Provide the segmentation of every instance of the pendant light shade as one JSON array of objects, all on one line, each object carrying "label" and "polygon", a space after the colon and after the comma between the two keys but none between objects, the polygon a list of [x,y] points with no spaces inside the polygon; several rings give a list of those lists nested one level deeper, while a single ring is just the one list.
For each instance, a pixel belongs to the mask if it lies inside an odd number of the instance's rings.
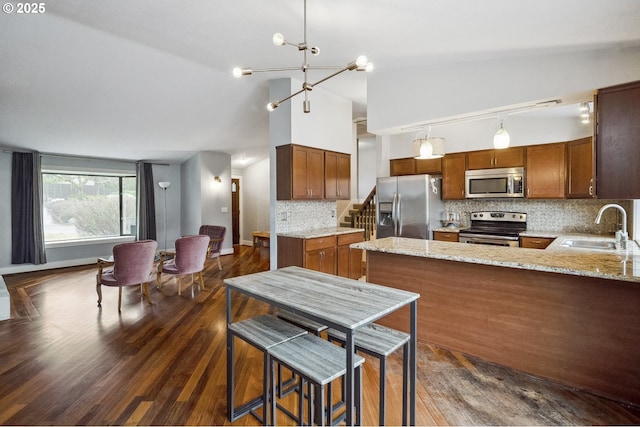
[{"label": "pendant light shade", "polygon": [[413,142],[413,154],[415,159],[431,159],[444,157],[445,149],[444,145],[445,141],[444,138],[434,137],[430,137],[430,127],[428,132],[421,131],[417,135]]},{"label": "pendant light shade", "polygon": [[493,141],[494,148],[499,149],[508,148],[510,143],[510,138],[509,133],[505,130],[503,126],[502,120],[500,123],[500,127],[494,136]]}]

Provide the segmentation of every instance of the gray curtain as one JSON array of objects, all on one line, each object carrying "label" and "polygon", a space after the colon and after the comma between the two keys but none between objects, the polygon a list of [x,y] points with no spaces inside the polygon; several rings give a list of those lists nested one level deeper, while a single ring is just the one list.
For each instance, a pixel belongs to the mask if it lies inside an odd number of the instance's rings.
[{"label": "gray curtain", "polygon": [[20,153],[14,152],[12,158],[11,206],[12,230],[12,264],[23,264],[27,263],[38,264],[46,263],[45,243],[43,225],[43,197],[40,153],[36,152],[32,153]]},{"label": "gray curtain", "polygon": [[156,240],[155,202],[154,193],[154,184],[152,167],[152,163],[137,162],[137,169],[138,216],[137,236],[138,240]]}]

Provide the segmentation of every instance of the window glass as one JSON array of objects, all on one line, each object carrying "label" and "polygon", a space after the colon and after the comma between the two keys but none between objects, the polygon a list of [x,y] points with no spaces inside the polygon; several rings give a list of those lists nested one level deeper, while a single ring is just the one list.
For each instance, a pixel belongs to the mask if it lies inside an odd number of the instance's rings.
[{"label": "window glass", "polygon": [[50,242],[122,236],[136,234],[136,176],[105,176],[65,173],[43,173],[43,209],[45,241]]}]

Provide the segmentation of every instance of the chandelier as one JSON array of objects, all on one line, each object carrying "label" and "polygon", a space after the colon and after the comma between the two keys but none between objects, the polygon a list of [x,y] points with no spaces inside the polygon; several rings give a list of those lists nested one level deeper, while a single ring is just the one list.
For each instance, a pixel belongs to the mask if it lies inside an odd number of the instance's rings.
[{"label": "chandelier", "polygon": [[[303,110],[305,114],[310,112],[310,103],[308,96],[315,86],[328,80],[346,71],[371,71],[373,66],[364,55],[358,56],[355,60],[350,62],[345,66],[318,66],[314,67],[309,65],[307,57],[309,52],[314,56],[318,56],[321,50],[317,47],[309,47],[307,40],[307,13],[306,0],[304,1],[303,41],[300,43],[292,43],[286,40],[282,33],[274,33],[272,40],[276,46],[281,46],[288,45],[293,46],[303,53],[303,61],[301,66],[297,67],[289,67],[262,69],[241,68],[237,67],[233,69],[233,75],[238,78],[260,72],[276,72],[297,70],[301,70],[304,75],[304,81],[301,89],[280,100],[272,101],[267,104],[267,111],[273,111],[282,103],[304,92]],[[308,80],[308,71],[320,69],[329,70],[338,70],[333,73],[311,84]]]}]

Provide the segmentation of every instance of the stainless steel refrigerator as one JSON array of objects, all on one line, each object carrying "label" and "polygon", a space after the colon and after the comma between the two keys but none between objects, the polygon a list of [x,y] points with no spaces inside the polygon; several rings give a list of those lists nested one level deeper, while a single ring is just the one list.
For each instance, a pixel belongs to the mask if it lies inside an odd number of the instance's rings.
[{"label": "stainless steel refrigerator", "polygon": [[433,239],[432,229],[438,226],[444,210],[444,204],[441,197],[441,177],[432,175],[409,175],[396,177],[377,178],[376,193],[377,200],[376,211],[377,231],[376,238],[380,238],[393,236],[426,239]]}]

